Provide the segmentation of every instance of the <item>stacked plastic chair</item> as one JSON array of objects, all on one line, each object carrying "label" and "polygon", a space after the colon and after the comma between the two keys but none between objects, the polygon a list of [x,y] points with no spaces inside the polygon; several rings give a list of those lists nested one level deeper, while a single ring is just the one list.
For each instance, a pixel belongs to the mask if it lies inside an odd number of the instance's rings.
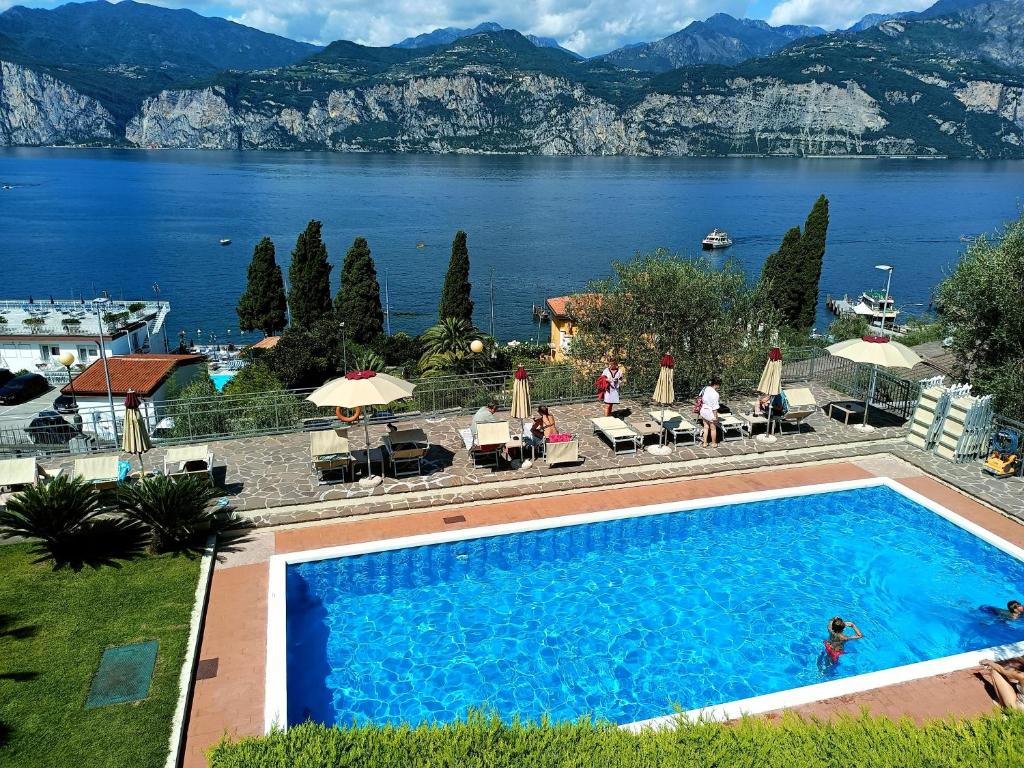
[{"label": "stacked plastic chair", "polygon": [[962,463],[969,462],[988,451],[993,414],[992,396],[978,397],[967,396],[952,397],[934,448],[936,454],[954,463]]}]

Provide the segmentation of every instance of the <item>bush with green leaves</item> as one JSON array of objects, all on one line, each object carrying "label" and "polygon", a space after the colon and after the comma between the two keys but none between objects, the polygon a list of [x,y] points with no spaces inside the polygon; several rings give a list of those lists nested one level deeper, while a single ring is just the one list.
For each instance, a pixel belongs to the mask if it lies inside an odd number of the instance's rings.
[{"label": "bush with green leaves", "polygon": [[215,514],[211,504],[220,494],[205,477],[192,477],[172,478],[162,475],[156,475],[136,482],[119,486],[116,492],[116,508],[129,518],[142,524],[151,532],[153,549],[157,552],[180,551],[193,547],[214,521]]},{"label": "bush with green leaves", "polygon": [[919,726],[908,720],[896,721],[864,715],[827,721],[808,721],[788,714],[776,722],[752,717],[728,725],[712,722],[683,723],[675,727],[631,732],[609,723],[577,722],[527,724],[471,713],[467,720],[445,725],[393,726],[358,725],[339,728],[308,723],[283,731],[232,741],[226,738],[209,752],[209,768],[347,768],[351,766],[394,768],[437,766],[468,768],[709,768],[834,768],[851,765],[866,768],[1007,768],[1020,765],[1024,744],[1024,712],[1009,711],[972,720],[938,720]]},{"label": "bush with green leaves", "polygon": [[0,535],[25,537],[39,540],[44,550],[56,559],[62,559],[82,535],[93,519],[105,511],[101,498],[93,485],[80,478],[60,475],[48,483],[35,485],[13,495],[0,511]]},{"label": "bush with green leaves", "polygon": [[[462,318],[446,317],[437,324],[426,330],[420,338],[423,346],[423,353],[420,360],[420,369],[423,376],[427,377],[462,374],[485,371],[492,367],[492,355],[496,341]],[[471,343],[476,340],[482,341],[484,347],[482,352],[476,353],[471,350]]]},{"label": "bush with green leaves", "polygon": [[230,428],[227,409],[223,407],[223,395],[217,391],[211,379],[206,374],[197,377],[182,389],[175,399],[169,400],[166,415],[171,417],[174,422],[172,437],[179,438],[202,437],[229,434]]},{"label": "bush with green leaves", "polygon": [[997,410],[1012,418],[1024,418],[1024,213],[1020,219],[1011,223],[994,239],[980,237],[970,245],[952,273],[940,284],[937,300],[943,322],[952,341],[957,377],[971,382],[982,393],[994,395]]},{"label": "bush with green leaves", "polygon": [[838,317],[830,323],[828,330],[829,343],[835,343],[852,339],[861,338],[872,333],[871,328],[866,318],[860,315],[849,313]]}]

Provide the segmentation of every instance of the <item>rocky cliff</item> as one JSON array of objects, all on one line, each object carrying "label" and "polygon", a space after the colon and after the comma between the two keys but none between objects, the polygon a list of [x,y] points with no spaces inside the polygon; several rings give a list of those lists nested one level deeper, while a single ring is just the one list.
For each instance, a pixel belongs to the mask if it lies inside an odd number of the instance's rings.
[{"label": "rocky cliff", "polygon": [[120,132],[111,113],[97,100],[83,95],[59,80],[17,64],[0,61],[0,145],[36,145],[108,143],[119,140]]}]

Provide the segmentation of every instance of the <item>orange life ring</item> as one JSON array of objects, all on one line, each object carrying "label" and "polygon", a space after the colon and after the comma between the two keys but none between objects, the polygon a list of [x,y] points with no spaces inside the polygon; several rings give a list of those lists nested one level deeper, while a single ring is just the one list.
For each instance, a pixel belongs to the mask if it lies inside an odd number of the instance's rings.
[{"label": "orange life ring", "polygon": [[345,416],[342,407],[336,407],[336,415],[337,419],[345,423],[352,423],[359,419],[361,412],[361,407],[357,406],[354,410],[352,416]]}]

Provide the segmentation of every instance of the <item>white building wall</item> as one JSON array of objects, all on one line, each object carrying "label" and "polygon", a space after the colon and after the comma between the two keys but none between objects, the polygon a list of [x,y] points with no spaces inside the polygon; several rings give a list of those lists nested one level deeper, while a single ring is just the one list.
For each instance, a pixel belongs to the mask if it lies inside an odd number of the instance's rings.
[{"label": "white building wall", "polygon": [[[0,366],[15,372],[23,369],[35,372],[40,366],[60,367],[56,360],[62,353],[69,352],[75,357],[76,364],[81,363],[87,365],[98,360],[100,352],[98,343],[85,337],[80,339],[70,338],[58,341],[42,341],[35,339],[30,334],[17,341],[0,341]],[[137,353],[150,348],[150,327],[148,323],[143,327],[112,339],[105,339],[104,343],[108,357]]]}]

